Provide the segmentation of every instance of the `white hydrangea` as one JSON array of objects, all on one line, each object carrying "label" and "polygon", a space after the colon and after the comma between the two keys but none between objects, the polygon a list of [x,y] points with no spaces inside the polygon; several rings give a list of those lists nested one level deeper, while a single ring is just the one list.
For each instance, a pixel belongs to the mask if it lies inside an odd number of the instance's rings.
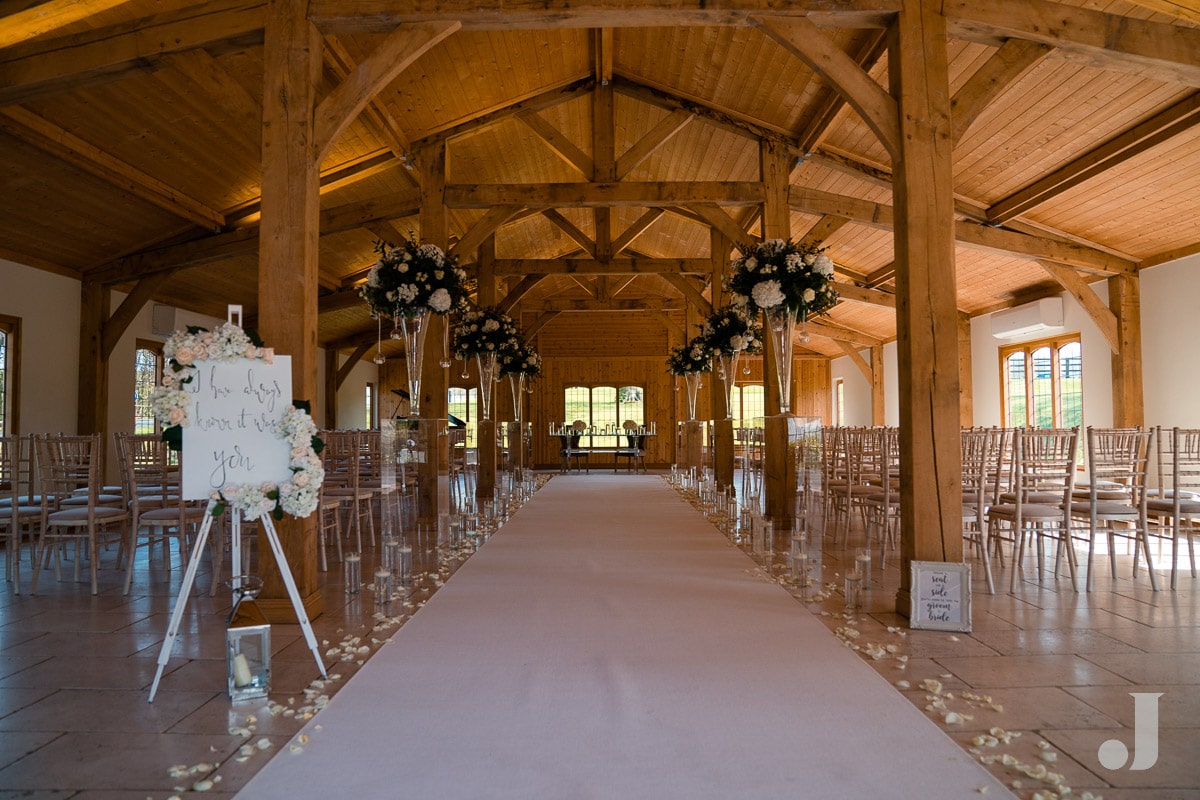
[{"label": "white hydrangea", "polygon": [[759,308],[768,309],[773,308],[783,303],[785,299],[779,280],[768,280],[757,283],[752,290],[752,296],[755,303]]},{"label": "white hydrangea", "polygon": [[430,308],[437,313],[445,313],[450,310],[452,302],[451,296],[447,290],[443,288],[439,288],[430,295],[428,303]]},{"label": "white hydrangea", "polygon": [[821,253],[816,257],[814,265],[815,271],[824,276],[831,277],[834,272],[834,263],[828,255]]}]

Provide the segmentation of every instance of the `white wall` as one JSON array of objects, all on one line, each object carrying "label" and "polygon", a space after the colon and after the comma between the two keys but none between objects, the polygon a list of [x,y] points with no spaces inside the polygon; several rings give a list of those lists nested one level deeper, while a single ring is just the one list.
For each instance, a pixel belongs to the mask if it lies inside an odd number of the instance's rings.
[{"label": "white wall", "polygon": [[1200,371],[1196,367],[1195,347],[1200,340],[1200,254],[1143,270],[1140,274],[1143,371],[1145,419],[1147,425],[1190,427],[1200,428]]},{"label": "white wall", "polygon": [[[849,357],[841,357],[831,361],[831,387],[839,377],[844,380],[845,420],[847,425],[858,426],[872,425],[871,386],[863,374]],[[884,424],[897,426],[899,418],[898,359],[896,342],[885,343],[883,350],[884,376]],[[863,349],[859,354],[870,364],[870,349]]]}]

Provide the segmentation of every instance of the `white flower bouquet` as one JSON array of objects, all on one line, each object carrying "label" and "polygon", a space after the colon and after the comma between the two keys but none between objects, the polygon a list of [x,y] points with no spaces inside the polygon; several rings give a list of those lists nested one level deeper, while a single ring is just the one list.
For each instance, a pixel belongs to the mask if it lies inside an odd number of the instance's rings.
[{"label": "white flower bouquet", "polygon": [[360,287],[360,294],[377,316],[395,319],[403,316],[411,319],[426,309],[438,314],[444,315],[464,307],[469,290],[466,272],[458,267],[456,259],[445,254],[439,247],[429,244],[418,244],[406,237],[398,247],[384,242],[376,242],[376,250],[381,255],[369,272],[367,282]]},{"label": "white flower bouquet", "polygon": [[764,241],[732,263],[725,287],[733,296],[734,304],[755,313],[759,310],[773,312],[785,308],[801,319],[822,313],[834,305],[839,297],[831,284],[834,268],[833,262],[820,247],[795,243],[789,240],[773,239]]},{"label": "white flower bouquet", "polygon": [[514,321],[511,317],[493,308],[486,308],[468,311],[462,315],[461,321],[455,326],[453,347],[456,358],[464,361],[473,356],[494,353],[501,358],[505,352],[515,352],[521,344]]},{"label": "white flower bouquet", "polygon": [[672,349],[667,361],[668,371],[674,375],[684,375],[711,372],[713,352],[703,336],[696,336],[687,344]]},{"label": "white flower bouquet", "polygon": [[728,306],[713,313],[702,325],[702,334],[708,346],[713,352],[728,355],[739,352],[757,353],[762,351],[762,328],[743,306]]}]

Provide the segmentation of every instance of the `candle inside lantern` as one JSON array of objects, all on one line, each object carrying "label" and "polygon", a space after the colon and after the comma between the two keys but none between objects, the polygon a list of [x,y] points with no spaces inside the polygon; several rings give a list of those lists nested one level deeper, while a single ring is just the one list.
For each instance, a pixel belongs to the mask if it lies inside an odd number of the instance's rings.
[{"label": "candle inside lantern", "polygon": [[233,665],[233,677],[235,687],[244,687],[248,685],[252,682],[252,677],[248,661],[244,653],[238,653],[234,656]]}]

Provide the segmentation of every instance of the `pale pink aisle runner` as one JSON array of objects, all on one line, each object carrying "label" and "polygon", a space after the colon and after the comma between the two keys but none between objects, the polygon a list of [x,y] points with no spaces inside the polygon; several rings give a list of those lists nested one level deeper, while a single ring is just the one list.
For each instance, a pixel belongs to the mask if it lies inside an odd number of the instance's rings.
[{"label": "pale pink aisle runner", "polygon": [[765,580],[748,560],[657,476],[556,476],[397,633],[303,730],[310,739],[299,754],[282,750],[237,796],[254,800],[308,798],[783,798],[954,798],[1011,796],[999,783],[781,588]]}]

